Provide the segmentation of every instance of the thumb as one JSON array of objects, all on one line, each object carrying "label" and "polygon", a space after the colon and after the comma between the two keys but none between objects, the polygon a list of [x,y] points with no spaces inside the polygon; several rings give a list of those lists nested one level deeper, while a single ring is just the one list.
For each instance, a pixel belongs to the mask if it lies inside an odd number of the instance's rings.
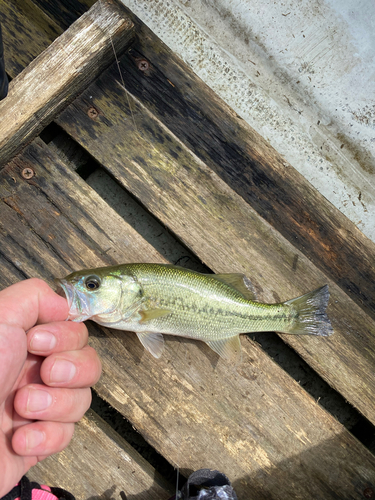
[{"label": "thumb", "polygon": [[27,340],[25,332],[22,328],[4,324],[0,324],[0,400],[0,407],[11,391],[21,371],[27,356]]}]

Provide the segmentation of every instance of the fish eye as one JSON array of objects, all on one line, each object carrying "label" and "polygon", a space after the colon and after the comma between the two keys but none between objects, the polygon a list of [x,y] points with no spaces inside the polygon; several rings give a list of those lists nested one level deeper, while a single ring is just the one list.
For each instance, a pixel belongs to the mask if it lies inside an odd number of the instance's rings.
[{"label": "fish eye", "polygon": [[90,291],[97,290],[100,286],[100,279],[96,276],[90,276],[85,280],[85,284],[86,288]]}]

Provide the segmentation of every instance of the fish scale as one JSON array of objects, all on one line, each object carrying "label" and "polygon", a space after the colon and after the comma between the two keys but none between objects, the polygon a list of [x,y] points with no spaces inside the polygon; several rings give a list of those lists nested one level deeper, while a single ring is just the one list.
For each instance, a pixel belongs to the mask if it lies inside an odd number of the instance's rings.
[{"label": "fish scale", "polygon": [[76,322],[91,319],[104,326],[136,332],[144,347],[156,357],[160,357],[164,344],[162,333],[202,340],[220,355],[231,361],[240,355],[239,333],[274,331],[296,334],[309,334],[327,336],[333,332],[326,312],[329,296],[327,285],[294,299],[278,304],[268,304],[257,302],[251,289],[251,282],[243,274],[203,274],[176,266],[161,264],[148,264],[140,263],[77,271],[58,281],[65,292],[69,303],[69,319]]}]

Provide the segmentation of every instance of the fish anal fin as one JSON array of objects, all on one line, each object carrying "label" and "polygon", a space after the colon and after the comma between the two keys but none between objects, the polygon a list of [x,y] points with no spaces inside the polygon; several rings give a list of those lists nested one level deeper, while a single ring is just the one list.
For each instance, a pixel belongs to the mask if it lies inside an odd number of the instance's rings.
[{"label": "fish anal fin", "polygon": [[163,352],[164,348],[164,340],[163,335],[159,333],[149,332],[136,332],[137,335],[144,348],[150,352],[155,358],[160,358]]},{"label": "fish anal fin", "polygon": [[150,310],[145,310],[139,311],[139,313],[141,317],[140,323],[145,323],[148,321],[165,316],[171,313],[171,311],[166,309],[148,309]]},{"label": "fish anal fin", "polygon": [[249,300],[256,301],[256,293],[254,287],[249,279],[244,274],[234,273],[226,273],[222,274],[207,275],[218,280],[235,289],[242,294],[245,298]]},{"label": "fish anal fin", "polygon": [[213,350],[220,356],[226,360],[232,362],[241,362],[241,347],[239,335],[237,335],[229,338],[211,341],[206,341],[207,345]]}]

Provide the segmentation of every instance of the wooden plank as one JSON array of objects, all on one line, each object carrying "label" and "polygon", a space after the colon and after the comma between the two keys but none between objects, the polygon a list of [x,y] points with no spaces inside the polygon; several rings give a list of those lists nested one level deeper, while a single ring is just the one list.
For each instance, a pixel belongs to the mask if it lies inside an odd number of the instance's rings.
[{"label": "wooden plank", "polygon": [[69,446],[62,452],[50,457],[34,466],[28,474],[29,479],[39,483],[62,488],[72,493],[77,500],[83,500],[91,497],[98,498],[109,498],[117,500],[131,499],[144,500],[168,500],[173,495],[173,488],[123,439],[107,424],[91,410],[86,415],[75,427],[75,433]]},{"label": "wooden plank", "polygon": [[10,2],[6,0],[0,0],[1,23],[3,30],[3,37],[6,72],[13,78],[18,74],[34,59],[44,50],[61,34],[63,30],[51,20],[46,17],[42,11],[29,0],[17,0]]},{"label": "wooden plank", "polygon": [[[173,488],[137,452],[94,412],[90,410],[82,420],[76,425],[74,437],[67,449],[39,463],[29,471],[28,477],[42,484],[61,487],[73,493],[77,500],[109,494],[112,499],[121,500],[135,498],[142,500],[167,499],[171,497]],[[3,217],[15,230],[20,242],[8,245],[6,241],[4,247],[16,252],[5,258],[0,249],[1,273],[1,289],[27,277],[24,272],[18,269],[22,262],[31,264],[28,270],[33,275],[40,275],[32,257],[24,254],[27,244],[31,245],[39,262],[43,266],[42,256],[45,251],[41,245],[42,239],[22,225],[18,213],[7,210],[8,217]],[[52,257],[52,265],[64,272],[60,262]],[[2,226],[0,231],[4,237],[2,241],[8,240]],[[28,231],[28,236],[25,240],[25,231]],[[9,198],[5,203],[10,203]]]},{"label": "wooden plank", "polygon": [[112,42],[119,52],[130,42],[134,33],[133,25],[120,8],[110,1],[97,3],[57,39],[18,76],[11,83],[8,97],[0,102],[0,166],[4,164],[45,127],[63,107],[82,91],[114,58]]},{"label": "wooden plank", "polygon": [[[126,76],[127,88],[136,96],[191,149],[208,165],[214,170],[264,218],[337,283],[347,293],[374,318],[375,314],[375,269],[374,263],[375,245],[369,240],[344,216],[323,197],[257,134],[248,126],[189,70],[130,10],[124,9],[135,24],[138,35],[138,43],[121,62],[123,72]],[[47,1],[39,0],[41,6],[57,23],[62,22],[60,9]],[[42,31],[31,36],[21,30],[22,47],[27,47],[40,37],[41,41],[46,35]],[[151,62],[151,68],[145,72],[139,71],[137,64],[142,57]],[[108,79],[118,78],[118,67],[108,74]],[[17,61],[19,55],[17,50],[12,50],[11,57]],[[82,9],[73,1],[74,7],[70,10],[78,13]],[[22,25],[23,19],[19,17],[18,22]],[[1,0],[0,11],[4,8]]]},{"label": "wooden plank", "polygon": [[[338,210],[315,189],[258,134],[249,126],[210,89],[138,19],[128,11],[135,24],[138,36],[136,45],[120,61],[121,70],[125,76],[127,90],[144,104],[150,112],[164,124],[168,129],[242,197],[267,221],[329,276],[364,309],[375,318],[375,268],[374,264],[375,244],[367,238]],[[114,67],[105,77],[106,82],[118,79],[118,68]],[[138,69],[139,60],[146,60],[150,66],[145,72]]]},{"label": "wooden plank", "polygon": [[[158,361],[147,354],[134,335],[90,325],[90,344],[98,350],[103,363],[103,375],[96,387],[97,391],[134,424],[147,440],[173,464],[178,464],[186,476],[190,471],[203,467],[217,468],[228,474],[233,481],[240,500],[300,498],[309,499],[361,499],[366,488],[375,487],[375,458],[263,352],[257,344],[248,338],[243,339],[244,361],[235,369],[222,361],[202,343],[168,338],[166,354]],[[2,240],[1,257],[27,275],[37,275],[49,279],[73,268],[132,261],[162,261],[161,257],[73,172],[69,171],[41,141],[36,140],[0,173],[1,198],[0,215]],[[19,173],[26,166],[33,168],[35,176],[26,182]],[[162,175],[161,164],[156,162],[155,171]],[[24,259],[18,261],[18,244]],[[202,165],[201,174],[204,180],[205,170]],[[172,143],[171,154],[176,153]],[[232,219],[226,223],[230,229]]]},{"label": "wooden plank", "polygon": [[[10,183],[0,182],[0,196],[2,203],[0,226],[2,241],[0,252],[5,259],[12,263],[25,276],[42,276],[52,283],[54,278],[78,267],[105,265],[111,265],[118,262],[117,254],[123,255],[123,249],[131,246],[135,259],[142,261],[142,256],[147,255],[149,259],[157,261],[160,257],[150,244],[139,238],[138,233],[119,216],[109,209],[100,197],[92,195],[92,190],[81,180],[80,191],[78,196],[77,183],[81,179],[76,175],[66,175],[66,167],[58,160],[55,175],[49,179],[51,186],[45,186],[46,192],[40,184],[46,183],[44,171],[34,171],[36,160],[32,157],[34,153],[40,162],[46,162],[49,166],[58,158],[51,154],[42,141],[38,139],[27,149],[28,155],[20,155],[5,167],[3,180],[8,179]],[[27,182],[21,174],[25,168],[31,168],[36,175]],[[116,226],[121,227],[121,235]],[[29,241],[25,241],[25,231]],[[46,248],[50,248],[51,252],[46,252]],[[33,196],[35,201],[30,203]]]},{"label": "wooden plank", "polygon": [[[101,77],[59,116],[57,122],[103,164],[108,171],[192,250],[208,266],[216,272],[243,272],[251,278],[258,292],[259,299],[265,302],[277,302],[301,295],[329,281],[332,296],[329,311],[335,333],[330,339],[304,337],[282,336],[308,363],[366,417],[375,424],[375,373],[374,369],[375,335],[375,321],[341,290],[340,284],[333,281],[322,272],[301,252],[276,231],[211,169],[195,156],[141,105],[131,101],[137,125],[136,131],[132,121],[127,96],[119,96],[115,73],[111,71]],[[92,103],[100,113],[95,121],[87,117],[87,109]]]},{"label": "wooden plank", "polygon": [[39,6],[48,17],[54,20],[61,28],[65,30],[79,17],[94,4],[96,0],[66,0],[63,2],[57,2],[49,0],[33,0],[33,2]]}]

